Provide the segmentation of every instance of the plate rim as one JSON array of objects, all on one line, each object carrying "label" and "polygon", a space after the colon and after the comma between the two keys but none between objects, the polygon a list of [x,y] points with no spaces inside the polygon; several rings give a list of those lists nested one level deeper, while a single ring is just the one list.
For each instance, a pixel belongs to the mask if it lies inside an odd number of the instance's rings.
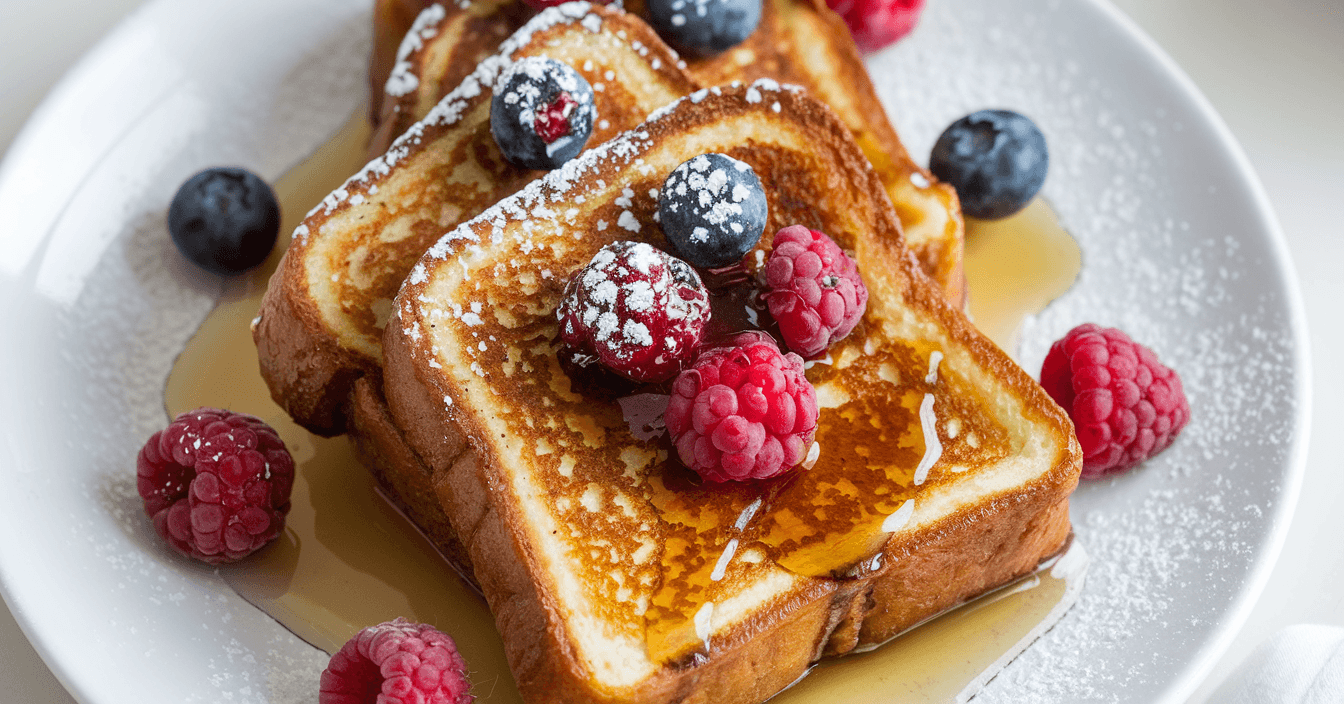
[{"label": "plate rim", "polygon": [[1236,167],[1236,173],[1253,197],[1252,209],[1259,218],[1258,228],[1266,234],[1275,268],[1285,283],[1282,289],[1293,336],[1292,353],[1297,410],[1287,457],[1283,468],[1278,505],[1274,509],[1268,538],[1258,551],[1248,575],[1214,632],[1184,671],[1185,675],[1168,685],[1163,701],[1185,702],[1205,680],[1245,624],[1265,588],[1282,552],[1298,503],[1306,470],[1313,408],[1312,367],[1309,332],[1301,286],[1286,238],[1269,197],[1242,146],[1219,113],[1193,80],[1168,53],[1131,18],[1109,0],[1074,0],[1089,5],[1113,24],[1141,52],[1157,63],[1162,73],[1175,82],[1181,96],[1188,100]]},{"label": "plate rim", "polygon": [[[1299,499],[1306,470],[1313,410],[1312,368],[1309,332],[1300,282],[1286,240],[1265,189],[1236,137],[1197,85],[1156,41],[1110,0],[1067,0],[1090,8],[1120,32],[1137,53],[1157,65],[1155,73],[1173,81],[1181,98],[1187,102],[1235,166],[1235,174],[1252,196],[1251,210],[1257,215],[1256,229],[1265,236],[1275,269],[1286,285],[1280,288],[1292,333],[1292,369],[1296,382],[1294,392],[1296,411],[1281,476],[1280,493],[1270,521],[1267,539],[1262,543],[1240,588],[1209,637],[1178,677],[1166,685],[1163,701],[1183,702],[1202,684],[1245,623],[1264,590],[1283,549]],[[170,0],[148,0],[127,14],[80,56],[52,87],[22,125],[0,160],[0,186],[10,182],[25,155],[32,150],[40,125],[76,98],[82,87],[98,76],[100,59],[121,47],[132,28],[174,2]],[[26,598],[13,592],[6,566],[0,563],[0,595],[25,637],[64,689],[79,702],[98,702],[96,693],[78,688],[77,663],[61,657],[53,645],[56,639],[23,607]],[[55,216],[69,204],[68,197]]]}]

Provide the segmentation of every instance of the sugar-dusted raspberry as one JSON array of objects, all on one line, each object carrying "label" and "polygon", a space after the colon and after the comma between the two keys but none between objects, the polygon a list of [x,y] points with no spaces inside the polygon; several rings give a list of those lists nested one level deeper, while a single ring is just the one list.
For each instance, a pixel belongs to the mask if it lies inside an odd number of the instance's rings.
[{"label": "sugar-dusted raspberry", "polygon": [[790,349],[806,358],[820,355],[832,344],[850,334],[866,309],[868,293],[854,261],[825,234],[797,224],[780,230],[774,237],[771,254],[764,269],[766,291],[764,298],[772,315],[779,323],[782,336]]},{"label": "sugar-dusted raspberry", "polygon": [[363,629],[348,641],[331,659],[320,680],[319,704],[466,704],[473,701],[464,662],[453,640],[433,627],[399,619]]},{"label": "sugar-dusted raspberry", "polygon": [[1189,420],[1190,412],[1179,376],[1161,363],[1152,352],[1118,329],[1083,323],[1052,345],[1044,361],[1041,373],[1041,385],[1071,417],[1084,455],[1083,477],[1094,478],[1122,472],[1153,456],[1170,445]]},{"label": "sugar-dusted raspberry", "polygon": [[578,355],[596,359],[612,370],[635,381],[654,382],[670,378],[694,355],[711,314],[708,293],[692,266],[645,243],[619,241],[604,246],[569,282],[557,312],[562,338]]},{"label": "sugar-dusted raspberry", "polygon": [[213,564],[236,561],[258,549],[276,537],[283,528],[294,477],[294,461],[275,431],[258,417],[210,408],[200,408],[179,415],[167,428],[152,435],[137,457],[137,489],[158,534],[180,553]]},{"label": "sugar-dusted raspberry", "polygon": [[705,349],[691,366],[681,372],[672,385],[672,395],[664,416],[665,424],[683,463],[709,481],[763,479],[776,476],[802,462],[812,443],[819,414],[815,390],[804,374],[802,359],[793,353],[781,353],[773,339],[764,333],[755,331],[737,335],[728,346]]}]

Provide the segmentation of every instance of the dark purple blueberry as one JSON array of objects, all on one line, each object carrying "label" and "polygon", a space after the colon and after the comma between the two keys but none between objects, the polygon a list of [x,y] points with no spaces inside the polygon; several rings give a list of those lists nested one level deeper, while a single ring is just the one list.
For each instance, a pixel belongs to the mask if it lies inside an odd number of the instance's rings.
[{"label": "dark purple blueberry", "polygon": [[498,79],[491,104],[490,123],[491,131],[505,158],[514,165],[529,169],[550,170],[558,167],[581,152],[591,134],[596,115],[593,92],[588,82],[571,67],[559,61],[543,57],[526,57],[512,64]]},{"label": "dark purple blueberry", "polygon": [[762,0],[648,0],[646,4],[650,23],[666,42],[681,53],[694,57],[706,57],[718,54],[742,42],[756,29],[762,14]]},{"label": "dark purple blueberry", "polygon": [[1023,209],[1043,186],[1048,170],[1048,153],[1045,137],[1030,118],[1008,110],[983,110],[961,118],[945,130],[935,144],[930,159],[930,170],[940,179],[952,185],[958,193],[963,211],[968,216],[985,219],[1004,218]]},{"label": "dark purple blueberry", "polygon": [[194,175],[179,188],[171,203],[168,214],[169,233],[179,252],[197,265],[215,274],[232,275],[251,269],[265,260],[275,245],[280,225],[280,207],[271,188],[255,174],[240,168],[213,168]]},{"label": "dark purple blueberry", "polygon": [[750,165],[719,153],[707,153],[683,162],[668,176],[659,195],[659,221],[668,241],[683,259],[700,268],[718,268],[738,263],[758,242],[766,224],[768,209],[766,197],[760,181]]}]

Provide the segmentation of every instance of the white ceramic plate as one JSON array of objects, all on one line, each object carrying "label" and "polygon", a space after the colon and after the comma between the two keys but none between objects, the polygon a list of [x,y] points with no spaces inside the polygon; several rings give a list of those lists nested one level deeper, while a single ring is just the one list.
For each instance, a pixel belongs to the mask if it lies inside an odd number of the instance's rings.
[{"label": "white ceramic plate", "polygon": [[[159,0],[131,17],[67,76],[14,144],[0,172],[0,322],[14,341],[0,350],[0,586],[11,609],[58,678],[82,701],[311,701],[325,658],[235,595],[212,570],[167,557],[143,516],[134,487],[134,455],[145,438],[166,423],[160,393],[174,356],[208,311],[223,284],[180,261],[166,241],[167,200],[184,177],[210,164],[243,164],[272,180],[328,138],[363,101],[369,0]],[[913,155],[925,155],[941,127],[974,108],[1011,107],[1034,117],[1050,139],[1053,167],[1045,193],[1083,247],[1084,270],[1074,290],[1025,326],[1019,358],[1036,370],[1050,342],[1075,324],[1090,321],[1124,328],[1182,373],[1193,410],[1193,422],[1173,448],[1126,477],[1082,486],[1074,500],[1074,527],[1094,559],[1083,598],[1062,622],[993,681],[981,695],[984,701],[1180,701],[1195,687],[1242,622],[1279,551],[1302,472],[1309,408],[1305,324],[1285,246],[1254,177],[1220,120],[1168,59],[1102,0],[934,0],[916,34],[870,61],[872,75]]]}]

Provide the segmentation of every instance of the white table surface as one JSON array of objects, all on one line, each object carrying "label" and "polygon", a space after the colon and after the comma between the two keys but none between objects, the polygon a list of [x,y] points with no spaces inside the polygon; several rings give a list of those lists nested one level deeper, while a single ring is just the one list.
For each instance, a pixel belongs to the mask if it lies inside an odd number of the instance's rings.
[{"label": "white table surface", "polygon": [[[1344,205],[1344,3],[1331,0],[1113,0],[1174,57],[1215,106],[1243,146],[1267,190],[1282,225],[1299,274],[1309,323],[1314,384],[1313,430],[1306,477],[1286,545],[1261,598],[1232,645],[1191,701],[1201,703],[1253,648],[1282,626],[1297,623],[1344,624],[1344,551],[1338,548],[1344,529],[1344,463],[1330,448],[1344,422],[1344,314],[1338,309],[1344,298],[1344,216],[1339,212]],[[0,151],[5,149],[52,84],[99,38],[144,0],[0,0]],[[0,703],[68,704],[73,701],[42,662],[6,608],[0,610]]]}]

